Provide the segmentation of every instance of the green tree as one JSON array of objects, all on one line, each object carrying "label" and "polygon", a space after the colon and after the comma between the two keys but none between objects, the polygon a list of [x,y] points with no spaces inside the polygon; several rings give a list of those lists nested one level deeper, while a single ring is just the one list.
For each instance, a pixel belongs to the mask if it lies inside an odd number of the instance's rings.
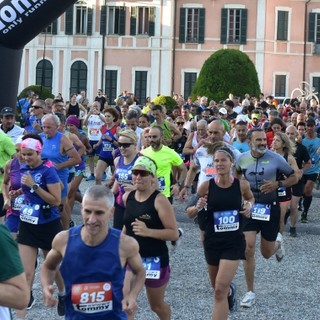
[{"label": "green tree", "polygon": [[248,56],[244,53],[238,50],[232,49],[221,49],[210,56],[203,65],[201,71],[192,91],[192,95],[194,99],[198,96],[207,96],[209,100],[221,101],[226,99],[230,93],[243,98],[246,93],[258,97],[261,91],[260,90],[259,82],[256,70],[254,65]]},{"label": "green tree", "polygon": [[23,98],[27,96],[27,91],[33,91],[37,96],[38,94],[39,98],[44,100],[48,98],[54,98],[54,96],[46,87],[39,85],[31,85],[22,90],[19,95],[18,98],[19,99]]}]

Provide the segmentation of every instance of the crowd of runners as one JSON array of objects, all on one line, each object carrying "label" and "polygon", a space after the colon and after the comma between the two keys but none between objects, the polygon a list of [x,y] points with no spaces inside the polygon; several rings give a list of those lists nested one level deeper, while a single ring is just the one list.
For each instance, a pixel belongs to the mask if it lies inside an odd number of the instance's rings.
[{"label": "crowd of runners", "polygon": [[[99,90],[93,102],[89,102],[84,92],[72,94],[68,102],[59,95],[53,99],[40,100],[31,92],[17,103],[20,126],[14,108],[6,106],[1,110],[0,145],[1,220],[9,230],[1,227],[1,253],[8,263],[1,267],[0,319],[10,319],[11,308],[15,310],[17,320],[25,319],[28,310],[34,306],[32,288],[39,251],[46,257],[40,272],[46,306],[57,306],[58,314],[68,319],[134,319],[139,292],[145,287],[150,308],[161,319],[171,319],[171,307],[165,300],[165,292],[170,279],[170,254],[176,250],[183,236],[188,237],[177,224],[172,201],[185,202],[186,215],[197,224],[210,280],[214,290],[212,319],[227,319],[229,313],[237,310],[236,286],[233,280],[242,259],[248,291],[240,300],[240,306],[250,308],[255,302],[257,294],[254,287],[256,238],[260,233],[262,257],[268,259],[274,256],[280,263],[285,256],[284,230],[286,224],[290,222],[290,237],[298,236],[297,221],[308,223],[308,212],[312,202],[312,190],[318,181],[320,145],[318,130],[320,122],[320,108],[316,99],[305,101],[292,100],[288,106],[281,105],[272,97],[236,97],[231,94],[224,101],[214,102],[201,95],[194,101],[175,94],[176,107],[169,111],[163,106],[155,104],[148,99],[145,106],[139,106],[134,95],[123,92],[115,101],[115,105],[109,106],[103,92]],[[83,225],[74,226],[72,212],[75,201],[80,202]],[[94,182],[82,196],[79,187],[83,179]],[[15,301],[18,294],[22,297],[19,302]]]}]

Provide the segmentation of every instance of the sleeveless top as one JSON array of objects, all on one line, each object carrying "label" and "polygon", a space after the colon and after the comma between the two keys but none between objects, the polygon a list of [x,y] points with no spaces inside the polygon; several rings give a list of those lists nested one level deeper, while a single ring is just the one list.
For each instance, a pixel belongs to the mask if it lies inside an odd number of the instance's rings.
[{"label": "sleeveless top", "polygon": [[115,125],[110,129],[105,128],[107,127],[103,127],[101,128],[102,134],[102,149],[100,152],[99,157],[108,159],[112,159],[113,157],[112,153],[116,148],[116,147],[112,142],[107,139],[107,137],[111,137],[112,139],[116,140],[116,138],[117,126]]},{"label": "sleeveless top", "polygon": [[140,155],[139,152],[132,161],[128,164],[124,164],[124,158],[121,154],[120,156],[118,164],[115,170],[115,178],[118,183],[118,194],[116,198],[116,202],[119,206],[124,207],[123,199],[122,198],[125,191],[122,185],[123,184],[132,184],[132,172],[131,170],[136,160]]},{"label": "sleeveless top", "polygon": [[[237,241],[239,241],[243,236],[241,228],[242,222],[242,216],[239,212],[242,207],[242,197],[240,187],[240,183],[238,179],[235,179],[230,187],[226,188],[221,188],[215,183],[215,179],[210,179],[209,184],[208,201],[206,214],[207,220],[205,231],[205,240],[204,242],[205,246],[211,243],[227,243]],[[235,228],[236,224],[238,224],[238,228]]]},{"label": "sleeveless top", "polygon": [[166,243],[166,241],[149,237],[143,237],[135,235],[132,229],[132,223],[137,219],[144,222],[148,228],[155,229],[164,229],[163,225],[155,208],[155,200],[157,196],[160,192],[157,190],[152,193],[148,199],[142,202],[138,202],[135,198],[136,190],[130,192],[127,199],[125,212],[124,215],[124,224],[126,227],[127,235],[131,236],[137,240],[139,244],[140,250],[140,254],[142,258],[151,257],[160,257],[160,266],[165,267],[169,265],[169,260],[168,249]]},{"label": "sleeveless top", "polygon": [[77,103],[74,105],[69,104],[69,106],[68,110],[67,117],[71,115],[74,115],[78,117],[76,118],[79,118],[80,112],[80,108],[78,103]]},{"label": "sleeveless top", "polygon": [[[18,158],[13,158],[10,165],[10,170],[9,174],[10,186],[9,190],[17,190],[21,188],[21,181],[20,164]],[[18,216],[20,213],[21,206],[23,203],[24,196],[23,194],[12,200],[11,201],[11,206],[12,207],[7,210],[7,217],[11,214]]]},{"label": "sleeveless top", "polygon": [[60,269],[64,282],[66,290],[66,319],[72,319],[83,320],[81,319],[108,320],[127,319],[126,315],[122,310],[122,303],[123,295],[122,293],[125,271],[121,264],[119,253],[119,248],[121,232],[109,227],[109,231],[104,241],[96,246],[89,246],[84,243],[81,236],[81,230],[83,226],[78,226],[73,228],[69,229],[69,237],[64,257]]},{"label": "sleeveless top", "polygon": [[[61,144],[61,140],[64,135],[63,133],[59,132],[58,132],[51,138],[46,138],[45,134],[41,133],[40,135],[43,141],[43,146],[41,156],[42,159],[48,159],[52,162],[57,164],[65,162],[69,159],[68,158],[67,154],[61,154],[60,149]],[[68,168],[62,168],[64,169],[57,170],[59,177],[63,180],[67,179],[69,172],[68,173]]]}]

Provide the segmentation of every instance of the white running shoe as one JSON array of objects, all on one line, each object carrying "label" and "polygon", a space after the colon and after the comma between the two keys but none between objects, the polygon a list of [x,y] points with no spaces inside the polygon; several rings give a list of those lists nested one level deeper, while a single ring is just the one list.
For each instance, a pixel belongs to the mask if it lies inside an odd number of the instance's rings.
[{"label": "white running shoe", "polygon": [[281,233],[278,233],[276,241],[277,243],[278,241],[279,247],[275,254],[276,256],[277,261],[280,262],[281,262],[285,254],[285,250],[283,242],[283,235],[282,237]]},{"label": "white running shoe", "polygon": [[240,303],[240,306],[248,308],[252,307],[255,303],[255,299],[256,295],[254,292],[250,291],[246,293]]}]

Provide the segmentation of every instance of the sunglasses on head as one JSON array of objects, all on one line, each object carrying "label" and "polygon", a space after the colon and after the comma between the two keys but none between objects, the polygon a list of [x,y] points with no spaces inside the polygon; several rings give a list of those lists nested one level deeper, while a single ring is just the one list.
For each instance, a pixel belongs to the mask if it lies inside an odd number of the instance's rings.
[{"label": "sunglasses on head", "polygon": [[177,125],[183,125],[185,123],[183,122],[176,122]]},{"label": "sunglasses on head", "polygon": [[122,143],[118,142],[119,149],[121,147],[125,148],[129,148],[133,143]]},{"label": "sunglasses on head", "polygon": [[132,174],[136,176],[140,175],[141,177],[145,177],[150,175],[151,173],[149,171],[134,169],[132,170]]}]

